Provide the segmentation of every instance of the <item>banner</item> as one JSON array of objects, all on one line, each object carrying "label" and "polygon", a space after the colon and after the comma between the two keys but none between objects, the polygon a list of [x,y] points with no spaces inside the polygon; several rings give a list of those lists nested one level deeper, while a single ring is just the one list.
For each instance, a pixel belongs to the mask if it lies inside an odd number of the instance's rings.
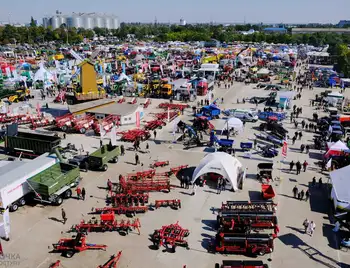
[{"label": "banner", "polygon": [[117,144],[116,140],[117,138],[116,130],[116,126],[113,126],[111,132],[110,139],[111,137],[111,142],[112,146],[116,146]]},{"label": "banner", "polygon": [[36,108],[37,113],[40,118],[41,115],[41,109],[40,104],[38,101]]},{"label": "banner", "polygon": [[170,122],[170,109],[168,106],[167,117],[167,121]]},{"label": "banner", "polygon": [[10,220],[9,209],[6,209],[4,213],[3,214],[4,227],[6,236],[6,238],[8,238],[10,233]]},{"label": "banner", "polygon": [[136,112],[136,127],[138,127],[139,129],[140,125],[140,112],[138,112],[140,111]]},{"label": "banner", "polygon": [[100,137],[101,141],[106,134],[106,132],[103,127],[101,123],[100,125]]},{"label": "banner", "polygon": [[288,145],[286,141],[283,142],[282,152],[281,153],[284,158],[288,157],[287,156]]}]

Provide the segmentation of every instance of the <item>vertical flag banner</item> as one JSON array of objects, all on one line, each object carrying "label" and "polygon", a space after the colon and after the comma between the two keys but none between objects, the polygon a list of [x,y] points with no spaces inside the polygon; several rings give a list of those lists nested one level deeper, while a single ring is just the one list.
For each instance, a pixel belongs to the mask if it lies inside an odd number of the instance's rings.
[{"label": "vertical flag banner", "polygon": [[122,63],[122,73],[126,74],[126,68],[125,63]]},{"label": "vertical flag banner", "polygon": [[287,156],[288,145],[286,141],[283,142],[282,152],[283,153],[281,153],[284,158],[288,157]]},{"label": "vertical flag banner", "polygon": [[101,123],[100,125],[100,139],[102,140],[106,134],[106,132],[103,126],[102,125]]},{"label": "vertical flag banner", "polygon": [[111,132],[110,139],[111,137],[111,142],[112,146],[116,146],[117,144],[116,140],[117,138],[116,130],[116,126],[113,126]]},{"label": "vertical flag banner", "polygon": [[140,125],[140,112],[138,112],[140,111],[136,112],[136,127],[138,127],[139,129]]},{"label": "vertical flag banner", "polygon": [[41,115],[41,111],[40,104],[38,101],[36,108],[37,113],[40,118]]},{"label": "vertical flag banner", "polygon": [[167,119],[169,123],[170,121],[170,109],[168,106]]}]

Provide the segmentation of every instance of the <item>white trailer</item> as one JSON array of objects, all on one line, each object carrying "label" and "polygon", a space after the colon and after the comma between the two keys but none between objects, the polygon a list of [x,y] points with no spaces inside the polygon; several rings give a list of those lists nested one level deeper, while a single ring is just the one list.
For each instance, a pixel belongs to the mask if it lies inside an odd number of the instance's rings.
[{"label": "white trailer", "polygon": [[25,197],[28,193],[32,192],[32,190],[27,182],[28,179],[49,168],[60,161],[58,159],[55,155],[50,155],[47,153],[38,157],[33,160],[27,161],[19,161],[17,160],[0,167],[0,209],[5,209],[9,208],[11,212],[12,211],[16,211],[19,206],[25,205],[26,201]]}]

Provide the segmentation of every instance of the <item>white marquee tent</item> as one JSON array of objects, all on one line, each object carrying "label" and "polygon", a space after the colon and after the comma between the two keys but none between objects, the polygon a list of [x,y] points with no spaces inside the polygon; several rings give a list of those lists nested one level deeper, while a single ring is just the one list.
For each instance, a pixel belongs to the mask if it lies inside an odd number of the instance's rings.
[{"label": "white marquee tent", "polygon": [[349,179],[350,166],[347,166],[340,169],[331,172],[330,175],[330,179],[332,184],[331,197],[333,201],[335,209],[341,209],[345,210],[350,211],[350,190],[349,192],[350,184],[350,177]]},{"label": "white marquee tent", "polygon": [[232,128],[237,131],[241,132],[243,129],[243,122],[238,118],[232,117],[228,119],[227,119],[225,123],[225,125],[224,125],[222,130],[226,130],[227,128],[230,129]]},{"label": "white marquee tent", "polygon": [[34,78],[34,82],[39,81],[47,81],[54,80],[54,75],[46,69],[45,68],[41,63],[40,66],[39,70],[35,73]]},{"label": "white marquee tent", "polygon": [[227,179],[230,185],[234,191],[238,190],[238,186],[240,181],[244,178],[242,166],[238,159],[234,157],[229,154],[222,152],[216,152],[207,155],[201,160],[199,164],[196,168],[193,174],[191,183],[193,184],[199,177],[208,173],[215,173],[223,176],[223,178]]}]

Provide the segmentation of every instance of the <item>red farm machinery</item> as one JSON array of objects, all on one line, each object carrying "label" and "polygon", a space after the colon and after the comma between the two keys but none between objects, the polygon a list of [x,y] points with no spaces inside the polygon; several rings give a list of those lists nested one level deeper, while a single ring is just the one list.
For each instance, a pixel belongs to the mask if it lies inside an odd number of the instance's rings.
[{"label": "red farm machinery", "polygon": [[112,115],[110,115],[106,117],[100,122],[99,123],[96,119],[92,127],[96,135],[100,135],[101,129],[102,128],[104,132],[109,133],[115,125],[116,126],[118,127],[120,124],[120,116]]},{"label": "red farm machinery", "polygon": [[82,233],[77,233],[76,237],[70,238],[62,238],[55,244],[53,244],[53,252],[57,252],[68,258],[72,257],[77,253],[87,250],[106,250],[107,246],[106,245],[98,244],[90,244],[86,242],[86,235]]},{"label": "red farm machinery", "polygon": [[130,130],[116,133],[119,135],[121,135],[121,141],[132,142],[133,142],[138,139],[139,139],[142,141],[148,140],[151,136],[150,132],[146,130],[138,129],[134,129]]},{"label": "red farm machinery", "polygon": [[103,265],[98,266],[97,268],[115,268],[119,267],[117,265],[121,257],[122,253],[122,251],[120,251],[115,255],[111,256],[111,258]]},{"label": "red farm machinery", "polygon": [[267,264],[265,264],[261,261],[255,260],[249,261],[251,260],[243,260],[245,261],[237,260],[226,260],[222,261],[222,264],[217,263],[215,264],[215,268],[269,268]]},{"label": "red farm machinery", "polygon": [[185,229],[180,226],[177,221],[177,223],[164,226],[160,229],[153,231],[155,232],[151,235],[151,239],[155,248],[155,249],[159,249],[160,245],[166,247],[167,250],[170,245],[173,253],[174,252],[175,252],[177,246],[181,246],[186,248],[189,249],[189,246],[186,237],[188,237],[190,233],[188,229]]},{"label": "red farm machinery", "polygon": [[116,220],[114,211],[108,210],[110,211],[102,211],[100,215],[100,220],[94,218],[88,221],[87,222],[83,220],[78,224],[72,227],[72,231],[81,232],[97,232],[116,231],[123,235],[127,235],[131,230],[137,230],[140,235],[140,229],[141,225],[139,219],[132,220]]}]

